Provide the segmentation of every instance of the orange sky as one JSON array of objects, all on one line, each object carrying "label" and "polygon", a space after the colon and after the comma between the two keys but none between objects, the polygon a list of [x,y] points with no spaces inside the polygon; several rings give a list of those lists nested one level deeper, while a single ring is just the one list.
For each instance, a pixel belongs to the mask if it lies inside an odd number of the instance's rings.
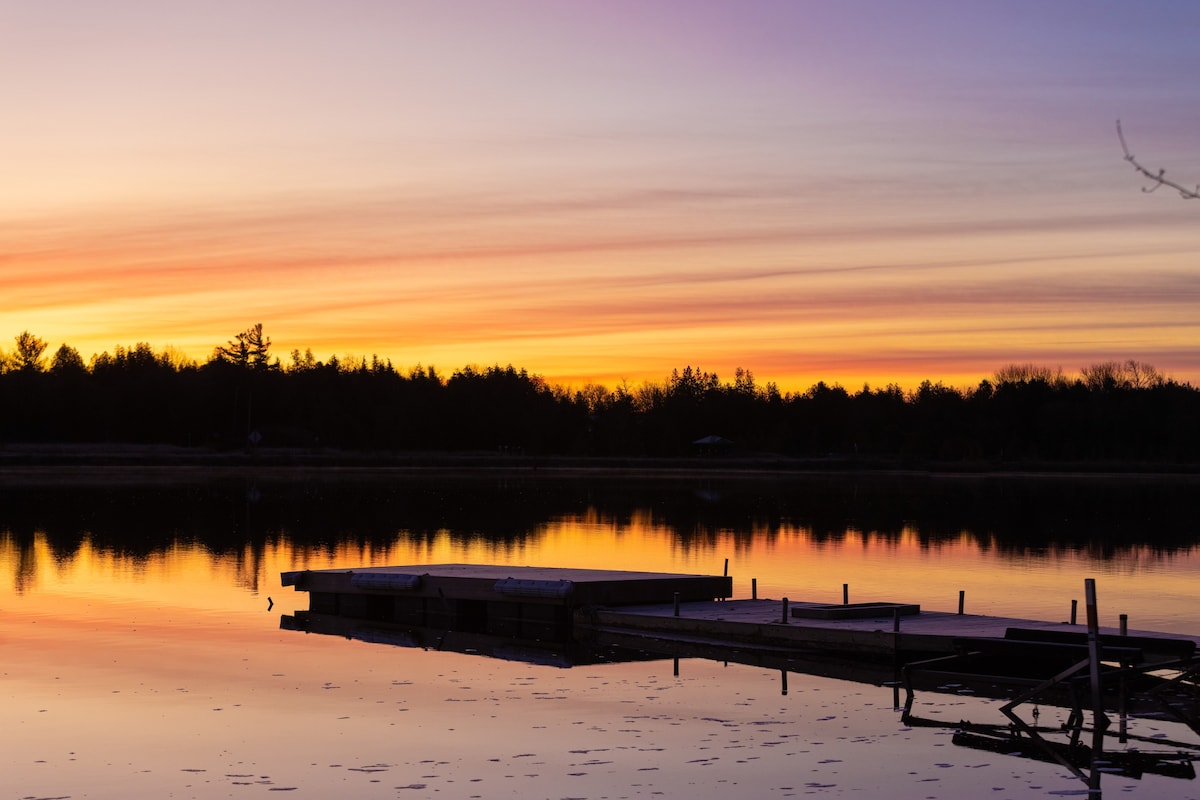
[{"label": "orange sky", "polygon": [[564,384],[658,381],[690,363],[729,379],[738,365],[791,391],[825,382],[914,385],[924,378],[968,386],[1010,362],[1036,362],[1073,372],[1095,361],[1136,358],[1180,380],[1200,382],[1200,282],[1197,278],[1198,207],[1162,191],[1148,196],[1122,156],[1114,125],[1120,115],[1138,158],[1184,182],[1200,178],[1198,66],[1190,41],[1200,9],[1151,2],[1133,20],[1117,3],[1013,3],[986,9],[928,0],[902,8],[859,3],[751,2],[557,4],[465,2],[446,9],[402,2],[217,4],[152,6],[120,0],[103,8],[48,2],[0,11],[0,67],[14,85],[0,141],[7,192],[0,199],[0,349],[23,329],[89,355],[142,341],[205,358],[235,333],[260,321],[285,362],[291,349],[390,358],[398,367],[512,364]]}]

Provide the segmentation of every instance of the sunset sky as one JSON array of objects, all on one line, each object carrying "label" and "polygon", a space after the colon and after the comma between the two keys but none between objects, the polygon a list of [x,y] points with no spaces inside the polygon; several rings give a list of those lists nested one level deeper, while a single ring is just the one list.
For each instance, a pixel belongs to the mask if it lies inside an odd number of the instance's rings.
[{"label": "sunset sky", "polygon": [[791,391],[817,382],[973,385],[1005,364],[1031,362],[1074,371],[1096,361],[1137,358],[1184,382],[1200,383],[1200,203],[1147,185],[1122,158],[1116,119],[1140,162],[1190,186],[1200,181],[1200,2],[998,1],[615,0],[269,1],[0,0],[0,78],[5,106],[0,136],[0,350],[23,330],[90,355],[141,341],[204,358],[236,333],[261,321],[279,356],[310,347],[317,357],[379,354],[399,367],[513,364],[562,384],[661,381],[675,368],[695,365],[729,380],[738,365]]}]

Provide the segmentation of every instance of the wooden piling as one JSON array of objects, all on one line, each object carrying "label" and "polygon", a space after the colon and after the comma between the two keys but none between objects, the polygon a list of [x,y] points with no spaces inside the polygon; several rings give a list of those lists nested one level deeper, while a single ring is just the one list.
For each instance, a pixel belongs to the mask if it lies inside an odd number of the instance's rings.
[{"label": "wooden piling", "polygon": [[1124,636],[1127,635],[1128,629],[1128,614],[1123,613],[1119,615],[1119,629],[1120,635]]},{"label": "wooden piling", "polygon": [[[1101,684],[1101,662],[1099,638],[1099,628],[1095,580],[1088,577],[1085,581],[1085,600],[1087,617],[1089,665],[1093,719],[1093,761],[1097,758],[1102,751],[1104,733],[1109,723],[1104,713],[1103,696],[1103,688]],[[1098,772],[1093,762],[1092,773]]]},{"label": "wooden piling", "polygon": [[789,602],[787,596],[782,599],[782,624],[788,624],[788,608]]},{"label": "wooden piling", "polygon": [[849,605],[848,590],[848,584],[844,582],[843,587],[843,605]]},{"label": "wooden piling", "polygon": [[963,616],[964,612],[965,590],[960,590],[958,598],[958,614]]},{"label": "wooden piling", "polygon": [[675,618],[680,616],[680,592],[674,592],[674,614]]},{"label": "wooden piling", "polygon": [[757,578],[752,578],[752,599],[757,601]]},{"label": "wooden piling", "polygon": [[1077,624],[1077,607],[1078,603],[1077,599],[1072,599],[1071,603],[1070,624],[1073,625]]}]

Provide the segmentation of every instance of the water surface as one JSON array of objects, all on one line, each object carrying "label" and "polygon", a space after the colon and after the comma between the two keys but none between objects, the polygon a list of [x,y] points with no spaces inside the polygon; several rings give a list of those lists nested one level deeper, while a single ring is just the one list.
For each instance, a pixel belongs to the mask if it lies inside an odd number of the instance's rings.
[{"label": "water surface", "polygon": [[[152,484],[25,481],[0,486],[0,615],[5,743],[0,769],[7,796],[26,798],[297,796],[412,797],[760,797],[876,795],[907,798],[1054,796],[1087,788],[1058,765],[954,747],[948,729],[904,727],[889,687],[796,673],[764,668],[700,660],[663,658],[562,668],[280,630],[281,616],[307,607],[307,596],[279,586],[280,571],[375,564],[475,562],[721,573],[727,560],[737,596],[748,597],[755,577],[759,596],[840,603],[845,583],[853,601],[892,600],[952,611],[964,590],[967,612],[1065,620],[1087,577],[1097,578],[1103,624],[1127,612],[1132,626],[1197,634],[1196,486],[1188,481],[951,480],[882,478],[593,480],[522,476],[479,479],[307,475],[286,480],[164,480]],[[952,693],[921,695],[917,711],[933,719],[997,721],[995,702]],[[1148,775],[1139,780],[1105,775],[1104,791],[1151,798],[1200,796],[1194,782]],[[1148,739],[1181,738],[1180,726],[1138,720],[1132,732]]]}]

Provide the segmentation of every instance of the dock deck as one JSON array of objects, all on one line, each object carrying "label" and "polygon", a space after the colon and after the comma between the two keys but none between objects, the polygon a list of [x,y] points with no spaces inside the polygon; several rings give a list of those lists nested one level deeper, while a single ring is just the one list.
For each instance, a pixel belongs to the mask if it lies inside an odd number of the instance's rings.
[{"label": "dock deck", "polygon": [[731,577],[666,573],[519,566],[436,564],[396,566],[369,566],[346,569],[308,570],[282,573],[282,584],[310,593],[310,612],[369,620],[409,624],[420,627],[482,633],[528,639],[564,640],[571,635],[575,610],[585,607],[616,607],[654,603],[672,603],[676,596],[683,602],[710,601],[732,595]]},{"label": "dock deck", "polygon": [[[791,602],[786,623],[781,600],[752,600],[733,600],[717,603],[681,603],[678,617],[672,605],[656,604],[615,608],[582,609],[577,615],[576,626],[608,631],[620,630],[631,634],[663,638],[680,638],[740,645],[794,648],[803,651],[828,651],[872,657],[924,654],[949,654],[955,652],[955,641],[967,638],[1003,638],[1010,627],[1063,632],[1086,631],[1086,625],[922,610],[900,614],[898,631],[896,615],[888,608],[912,609],[902,604],[878,604],[881,612],[874,616],[849,616],[841,618],[808,617],[805,610],[830,606],[815,603]],[[1130,630],[1129,635],[1193,641],[1200,645],[1200,637]],[[1101,628],[1101,634],[1118,635],[1117,628]]]}]

